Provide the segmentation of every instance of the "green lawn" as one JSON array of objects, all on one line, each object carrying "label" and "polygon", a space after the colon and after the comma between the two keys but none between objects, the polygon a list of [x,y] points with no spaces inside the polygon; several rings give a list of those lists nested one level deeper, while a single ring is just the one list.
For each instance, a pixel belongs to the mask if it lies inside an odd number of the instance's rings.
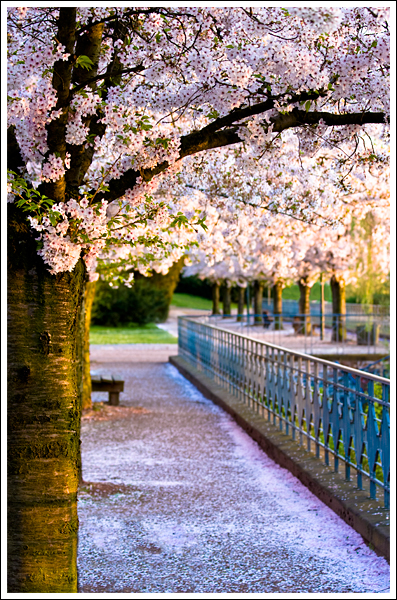
[{"label": "green lawn", "polygon": [[[183,293],[174,293],[171,305],[181,308],[204,309],[212,310],[212,301],[208,299]],[[297,284],[293,285],[283,289],[283,299],[299,300],[299,288]],[[310,300],[321,300],[320,283],[316,281],[311,291]],[[332,301],[331,289],[329,284],[325,282],[324,289],[324,293],[325,301]],[[237,304],[232,303],[232,308],[237,308]],[[265,289],[264,300],[268,297]]]},{"label": "green lawn", "polygon": [[123,344],[146,343],[177,343],[177,338],[165,331],[159,328],[154,323],[141,326],[119,327],[91,326],[90,335],[90,344]]},{"label": "green lawn", "polygon": [[[282,298],[286,300],[299,300],[300,293],[299,292],[299,286],[296,284],[291,285],[291,286],[284,288],[282,294]],[[320,301],[321,299],[321,284],[318,282],[316,282],[311,289],[310,298],[311,302],[315,300]],[[324,283],[324,297],[325,301],[332,302],[332,297],[330,285],[328,283]]]},{"label": "green lawn", "polygon": [[[182,293],[174,293],[171,305],[180,308],[187,308],[208,310],[212,310],[212,300],[188,294]],[[237,304],[232,302],[231,305],[232,308],[237,308]]]},{"label": "green lawn", "polygon": [[183,308],[204,309],[212,310],[212,301],[209,299],[182,293],[174,293],[172,298],[171,305],[179,308]]}]

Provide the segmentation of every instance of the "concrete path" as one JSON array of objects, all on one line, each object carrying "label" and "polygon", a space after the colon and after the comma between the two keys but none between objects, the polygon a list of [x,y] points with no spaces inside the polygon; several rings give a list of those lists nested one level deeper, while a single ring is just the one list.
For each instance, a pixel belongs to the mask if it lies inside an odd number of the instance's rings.
[{"label": "concrete path", "polygon": [[110,370],[125,379],[125,392],[120,395],[121,407],[101,407],[85,415],[82,425],[82,452],[84,485],[79,495],[79,592],[146,593],[329,593],[376,593],[385,598],[389,588],[389,565],[363,543],[362,538],[310,493],[288,472],[274,464],[226,413],[206,399],[169,364],[158,359],[166,352],[150,348],[154,361],[148,362],[142,347],[115,347],[111,356],[107,346],[94,346],[91,351],[95,368]]}]

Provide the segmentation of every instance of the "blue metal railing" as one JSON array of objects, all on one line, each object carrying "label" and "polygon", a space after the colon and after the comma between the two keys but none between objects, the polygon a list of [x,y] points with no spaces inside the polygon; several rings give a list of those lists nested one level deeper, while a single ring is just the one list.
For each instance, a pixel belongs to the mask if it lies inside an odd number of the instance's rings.
[{"label": "blue metal railing", "polygon": [[[334,328],[337,332],[340,328],[337,323],[340,322],[344,330],[354,332],[363,327],[369,331],[376,329],[381,336],[390,338],[390,318],[388,306],[364,305],[358,305],[346,304],[346,312],[342,314],[333,313],[331,303],[326,303],[324,309],[324,314],[321,313],[321,306],[319,302],[310,302],[310,314],[301,316],[298,301],[290,300],[283,300],[282,313],[276,316],[282,321],[291,321],[297,317],[310,320],[313,326],[320,327],[322,322],[324,327]],[[263,300],[263,310],[267,310],[274,318],[273,304],[267,300]],[[370,307],[373,312],[368,311]]]},{"label": "blue metal railing", "polygon": [[179,354],[232,394],[259,412],[282,431],[303,443],[328,465],[332,455],[334,470],[338,473],[340,461],[344,463],[345,478],[350,482],[352,468],[356,473],[358,489],[369,486],[370,498],[376,499],[377,487],[383,490],[385,508],[389,508],[390,474],[390,380],[378,376],[250,338],[218,327],[197,321],[190,317],[179,317]]},{"label": "blue metal railing", "polygon": [[[346,303],[346,315],[362,316],[365,317],[369,315],[380,317],[390,317],[390,306],[376,305],[370,305],[351,303]],[[282,308],[283,314],[291,316],[291,317],[300,312],[298,300],[290,300],[282,299]],[[321,303],[318,301],[310,301],[310,313],[314,316],[319,316],[321,313]],[[273,311],[273,300],[265,298],[262,303],[263,309]],[[332,302],[324,302],[324,314],[328,315],[333,313]]]},{"label": "blue metal railing", "polygon": [[[390,317],[385,317],[339,314],[331,313],[322,317],[320,316],[296,313],[293,317],[285,313],[275,314],[267,311],[266,319],[264,314],[234,314],[229,316],[226,328],[236,330],[235,325],[240,324],[241,333],[258,338],[258,334],[261,330],[259,326],[273,332],[272,339],[268,337],[267,341],[280,345],[285,337],[279,332],[288,332],[303,336],[304,353],[317,354],[323,351],[330,353],[329,343],[336,344],[335,353],[340,354],[368,354],[387,355],[390,351]],[[206,322],[218,326],[225,317],[220,315],[206,315]],[[232,323],[230,319],[234,319],[236,324]],[[365,346],[366,352],[361,351]],[[355,349],[354,346],[361,346]],[[254,331],[250,327],[255,327]]]},{"label": "blue metal railing", "polygon": [[390,355],[384,357],[362,367],[361,368],[362,371],[373,373],[377,375],[381,375],[383,377],[390,377]]}]

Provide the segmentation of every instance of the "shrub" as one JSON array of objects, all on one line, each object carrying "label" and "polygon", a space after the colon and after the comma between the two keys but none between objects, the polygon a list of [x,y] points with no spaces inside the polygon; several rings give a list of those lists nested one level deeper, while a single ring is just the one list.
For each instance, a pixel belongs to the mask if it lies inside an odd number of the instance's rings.
[{"label": "shrub", "polygon": [[162,322],[165,321],[168,315],[169,301],[167,296],[164,291],[153,285],[150,279],[142,278],[135,281],[134,285],[130,288],[122,285],[116,289],[112,288],[105,282],[99,281],[97,285],[97,289],[92,311],[92,323],[98,325],[113,326],[126,325],[134,323],[141,325],[148,323]]},{"label": "shrub", "polygon": [[182,293],[209,299],[212,299],[212,287],[211,283],[207,280],[202,280],[197,276],[189,276],[187,277],[181,277],[176,287],[175,292],[178,293]]}]

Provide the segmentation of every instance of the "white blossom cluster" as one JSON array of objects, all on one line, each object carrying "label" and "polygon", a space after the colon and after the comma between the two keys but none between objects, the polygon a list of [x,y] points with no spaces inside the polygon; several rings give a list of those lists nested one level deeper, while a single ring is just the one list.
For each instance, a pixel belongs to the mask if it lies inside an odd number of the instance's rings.
[{"label": "white blossom cluster", "polygon": [[[57,39],[58,8],[12,7],[8,8],[8,120],[15,133],[26,168],[24,176],[30,185],[65,183],[70,172],[77,173],[81,155],[92,157],[80,189],[80,202],[66,199],[56,227],[31,215],[32,228],[43,227],[40,253],[54,273],[72,269],[81,254],[92,274],[99,256],[126,243],[126,252],[149,256],[152,237],[171,247],[178,237],[167,240],[166,229],[179,210],[188,220],[196,217],[199,204],[190,208],[186,192],[176,200],[167,196],[171,208],[157,207],[159,190],[165,189],[166,180],[159,175],[150,181],[149,171],[163,165],[187,185],[203,187],[212,192],[216,215],[227,216],[224,229],[214,230],[213,265],[222,254],[223,240],[240,232],[244,241],[244,207],[248,202],[262,214],[251,218],[255,227],[267,229],[272,218],[288,218],[338,227],[338,216],[343,213],[347,196],[352,197],[366,171],[384,166],[382,152],[372,148],[373,132],[370,126],[352,125],[328,128],[324,121],[277,134],[272,123],[295,109],[339,114],[369,111],[389,113],[389,46],[388,11],[384,8],[340,7],[150,7],[78,7],[76,27],[77,36],[93,23],[104,24],[98,62],[86,67],[94,76],[84,87],[71,79],[68,102],[60,107],[53,84],[54,66],[57,62],[84,59],[65,52]],[[207,170],[199,170],[206,161],[198,142],[194,158],[179,160],[187,136],[239,110],[267,104],[264,109],[219,128],[233,126],[243,144],[227,153],[212,151]],[[116,214],[104,216],[100,190],[130,176],[132,184],[127,184],[113,204]],[[65,150],[61,157],[48,147],[47,130],[49,123],[64,118]],[[264,243],[280,249],[280,270],[289,259],[284,237],[275,242],[266,230]],[[374,127],[375,137],[385,140],[386,124]],[[195,239],[199,242],[209,238],[198,226]],[[267,255],[259,260],[262,269],[270,273]],[[89,206],[83,207],[84,195],[90,194]],[[208,206],[203,214],[217,219]],[[223,203],[223,194],[233,197]],[[147,237],[148,247],[139,241]],[[230,270],[236,261],[230,258]]]}]

